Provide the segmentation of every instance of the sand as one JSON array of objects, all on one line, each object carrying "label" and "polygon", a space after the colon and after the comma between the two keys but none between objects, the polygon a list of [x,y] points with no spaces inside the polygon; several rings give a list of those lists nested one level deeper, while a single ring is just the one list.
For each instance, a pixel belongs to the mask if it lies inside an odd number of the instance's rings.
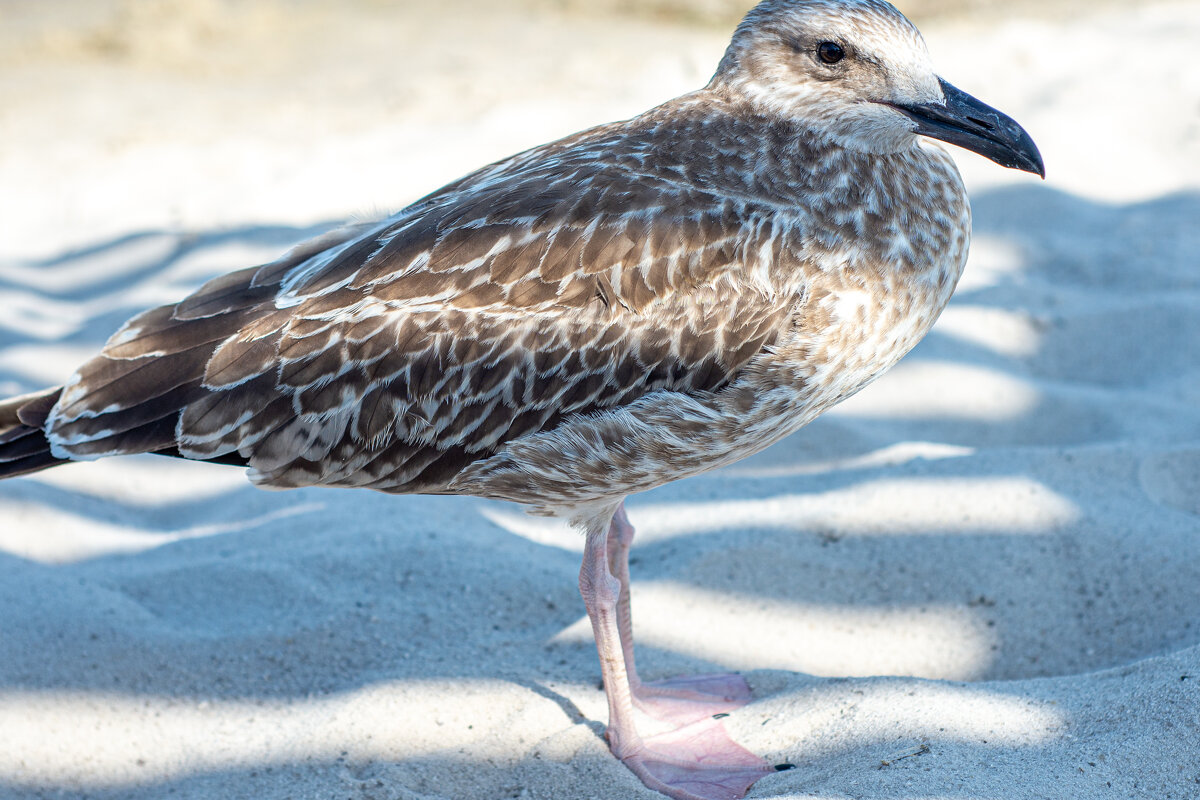
[{"label": "sand", "polygon": [[[1194,2],[1111,8],[1077,15],[937,18],[923,28],[944,77],[1020,119],[1043,148],[1046,183],[958,152],[975,201],[976,239],[965,280],[935,331],[887,377],[798,434],[739,465],[631,498],[639,662],[648,677],[727,668],[744,672],[757,698],[726,721],[746,747],[797,768],[760,781],[751,798],[1114,798],[1200,798],[1200,67],[1200,5]],[[655,799],[610,756],[599,736],[605,712],[596,658],[575,584],[582,542],[575,532],[502,503],[326,490],[259,492],[237,470],[144,457],[76,465],[0,484],[0,798]],[[505,12],[459,0],[416,8],[378,3],[67,2],[35,4],[0,1],[0,395],[59,383],[132,312],[176,297],[220,272],[265,260],[341,219],[393,209],[480,163],[599,121],[627,116],[706,80],[728,31],[652,16],[553,10],[529,1]]]}]

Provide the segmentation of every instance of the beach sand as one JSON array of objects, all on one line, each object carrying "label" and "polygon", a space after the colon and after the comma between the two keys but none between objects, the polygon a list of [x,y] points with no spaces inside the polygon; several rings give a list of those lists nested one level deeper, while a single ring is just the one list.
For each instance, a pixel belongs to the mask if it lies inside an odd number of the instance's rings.
[{"label": "beach sand", "polygon": [[[975,205],[975,240],[965,279],[933,334],[890,374],[793,437],[740,464],[631,498],[635,622],[645,676],[734,669],[745,674],[756,700],[725,720],[734,738],[769,759],[797,766],[758,782],[750,798],[1200,799],[1200,66],[1200,3],[1113,6],[1078,15],[940,16],[922,25],[943,77],[1019,119],[1043,149],[1046,183],[956,151]],[[0,798],[655,799],[606,751],[598,664],[576,585],[582,537],[504,503],[336,490],[258,491],[235,469],[145,457],[71,466],[0,484]],[[628,116],[706,81],[728,39],[728,27],[522,2],[506,9],[458,0],[418,8],[380,3],[69,2],[34,4],[0,1],[0,396],[60,383],[133,312],[177,298],[215,274],[262,261],[344,219],[393,210],[482,163],[601,121]]]}]

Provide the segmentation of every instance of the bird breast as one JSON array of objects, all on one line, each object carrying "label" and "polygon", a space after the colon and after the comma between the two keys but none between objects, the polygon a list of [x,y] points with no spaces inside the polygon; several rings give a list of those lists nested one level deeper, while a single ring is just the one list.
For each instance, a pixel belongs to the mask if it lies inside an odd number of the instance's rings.
[{"label": "bird breast", "polygon": [[934,145],[884,159],[872,159],[856,191],[829,198],[810,224],[803,250],[788,268],[804,274],[804,299],[792,316],[793,326],[771,352],[770,381],[797,387],[806,421],[865,387],[910,351],[928,332],[948,302],[966,263],[970,236],[970,212],[965,190],[953,161],[940,147]]}]

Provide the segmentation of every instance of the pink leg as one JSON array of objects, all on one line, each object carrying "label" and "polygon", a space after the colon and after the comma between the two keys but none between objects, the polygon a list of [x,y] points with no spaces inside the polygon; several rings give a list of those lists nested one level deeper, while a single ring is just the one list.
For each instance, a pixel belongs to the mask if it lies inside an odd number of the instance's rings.
[{"label": "pink leg", "polygon": [[735,674],[717,674],[677,677],[646,683],[642,682],[636,670],[633,642],[630,597],[630,579],[628,554],[636,531],[628,520],[623,501],[615,513],[607,536],[607,552],[610,569],[621,585],[617,609],[621,645],[635,707],[655,718],[681,725],[729,712],[748,703],[751,698],[750,689],[742,677]]},{"label": "pink leg", "polygon": [[613,572],[613,555],[619,566],[626,561],[620,550],[627,550],[629,542],[610,549],[610,530],[620,530],[609,512],[589,523],[579,585],[595,635],[609,708],[609,722],[606,734],[613,753],[649,787],[677,800],[735,800],[742,797],[752,784],[772,770],[772,766],[727,738],[721,723],[710,717],[646,740],[637,731],[634,719],[634,698],[627,661],[632,654],[631,625],[629,621],[627,580],[623,583]]}]

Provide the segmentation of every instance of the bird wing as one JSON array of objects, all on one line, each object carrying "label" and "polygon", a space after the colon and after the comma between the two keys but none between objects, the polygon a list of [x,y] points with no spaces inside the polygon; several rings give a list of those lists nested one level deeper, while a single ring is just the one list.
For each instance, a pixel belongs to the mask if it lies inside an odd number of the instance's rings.
[{"label": "bird wing", "polygon": [[597,158],[593,142],[583,148],[554,145],[493,165],[423,200],[383,224],[330,234],[270,264],[220,277],[179,303],[151,310],[130,321],[66,387],[47,428],[57,456],[86,457],[148,450],[251,466],[254,480],[277,486],[320,484],[368,486],[395,491],[435,491],[471,462],[487,457],[518,437],[552,428],[568,417],[620,406],[655,391],[710,392],[718,390],[781,331],[791,308],[753,268],[781,244],[773,221],[777,211],[640,173],[625,164]]}]

